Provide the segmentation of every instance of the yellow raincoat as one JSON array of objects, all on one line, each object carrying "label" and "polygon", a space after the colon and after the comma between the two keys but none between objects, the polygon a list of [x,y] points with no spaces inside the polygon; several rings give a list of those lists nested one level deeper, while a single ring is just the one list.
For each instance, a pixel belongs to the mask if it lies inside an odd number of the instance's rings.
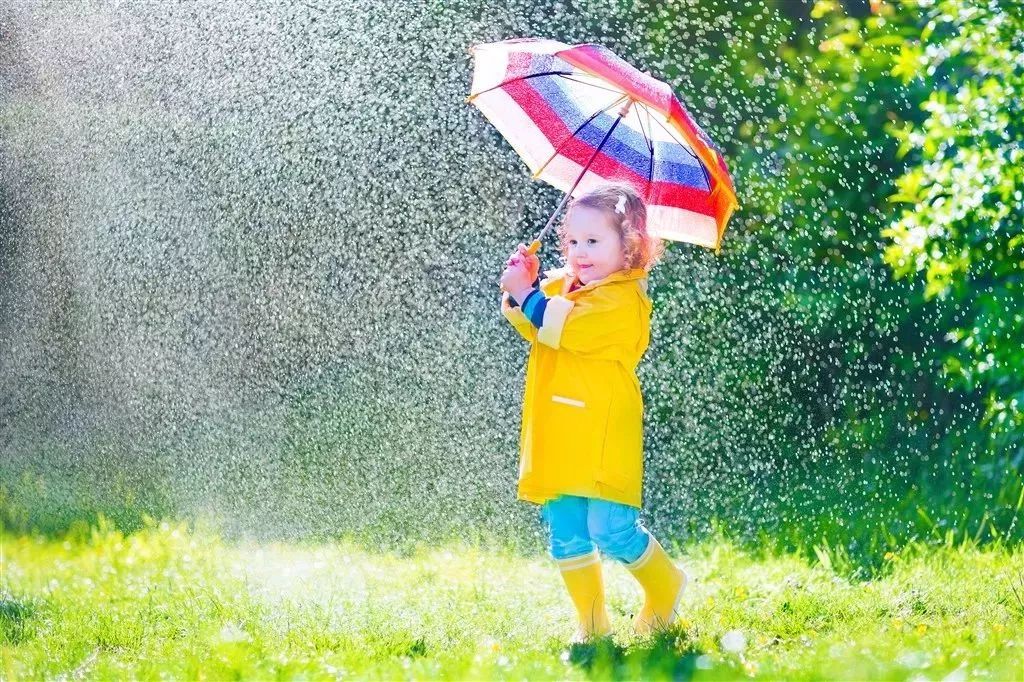
[{"label": "yellow raincoat", "polygon": [[549,298],[541,327],[536,329],[519,308],[510,307],[507,293],[502,294],[501,309],[504,316],[531,345],[527,368],[520,438],[518,499],[541,504],[562,494],[604,499],[640,508],[643,466],[643,401],[635,369],[649,343],[651,302],[647,295],[647,272],[642,269],[621,270],[570,292],[574,277],[562,269],[547,271],[539,287]]}]

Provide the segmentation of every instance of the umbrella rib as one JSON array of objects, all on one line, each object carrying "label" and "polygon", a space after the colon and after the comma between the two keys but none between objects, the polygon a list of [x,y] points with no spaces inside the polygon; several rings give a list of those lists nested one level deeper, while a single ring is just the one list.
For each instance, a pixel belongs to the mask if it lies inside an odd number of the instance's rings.
[{"label": "umbrella rib", "polygon": [[[644,198],[645,204],[649,198],[652,187],[653,180],[654,156],[654,149],[653,134],[649,140],[646,132],[641,114],[637,110],[637,117],[641,131],[648,146],[650,155],[649,160],[649,171],[648,182]],[[650,111],[644,108],[648,118],[648,125],[650,125]]]},{"label": "umbrella rib", "polygon": [[[646,130],[643,124],[643,120],[639,112],[637,112],[637,117],[641,131],[648,146],[649,150],[653,152],[653,140],[648,137],[646,133]],[[650,125],[650,117],[648,111],[648,125]]]},{"label": "umbrella rib", "polygon": [[599,145],[593,152],[591,156],[583,170],[570,190],[568,194],[571,195],[580,182],[591,165],[622,119],[622,115],[616,117],[612,124]]},{"label": "umbrella rib", "polygon": [[514,82],[542,76],[559,75],[565,76],[574,73],[571,71],[567,72],[559,71],[549,71],[530,74],[509,79],[492,87],[470,95],[466,101],[470,101],[481,95]]},{"label": "umbrella rib", "polygon": [[607,87],[603,87],[599,85],[575,78],[568,77],[563,74],[558,74],[564,76],[564,79],[581,84],[586,85],[609,92],[613,92],[621,94],[625,94],[620,90],[613,88]]},{"label": "umbrella rib", "polygon": [[702,172],[706,182],[708,191],[712,191],[712,183],[708,172],[704,164],[696,154],[690,149],[689,145],[675,137],[674,133],[667,128],[655,117],[658,124],[664,130],[691,156],[698,161],[698,166]]},{"label": "umbrella rib", "polygon": [[644,111],[646,112],[648,121],[648,127],[652,129],[651,142],[651,161],[649,173],[651,181],[648,188],[648,200],[651,191],[653,188],[653,170],[655,163],[653,132],[651,124],[651,113],[648,108],[644,107]]},{"label": "umbrella rib", "polygon": [[561,150],[568,141],[574,138],[578,133],[598,116],[613,107],[629,95],[623,94],[623,95],[604,107],[596,111],[585,121],[576,128],[573,133],[560,142],[558,146],[550,157],[540,167],[533,175],[534,179],[538,177],[552,160],[557,157]]},{"label": "umbrella rib", "polygon": [[699,157],[692,151],[687,143],[677,138],[674,133],[655,117],[654,119],[663,130],[675,141],[689,154],[695,159],[699,160]]}]

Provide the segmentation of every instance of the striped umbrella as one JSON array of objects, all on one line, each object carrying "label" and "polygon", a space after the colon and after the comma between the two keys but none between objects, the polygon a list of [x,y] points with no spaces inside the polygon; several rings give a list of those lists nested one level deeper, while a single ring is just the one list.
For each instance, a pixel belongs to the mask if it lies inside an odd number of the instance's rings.
[{"label": "striped umbrella", "polygon": [[668,85],[637,69],[596,43],[571,46],[553,40],[524,38],[471,46],[475,64],[471,92],[466,101],[473,103],[504,136],[537,177],[567,193],[529,250],[533,253],[571,195],[583,193],[602,181],[624,181],[633,185],[648,207],[648,231],[654,236],[718,249],[729,217],[738,206],[733,185],[722,154],[688,114]]}]

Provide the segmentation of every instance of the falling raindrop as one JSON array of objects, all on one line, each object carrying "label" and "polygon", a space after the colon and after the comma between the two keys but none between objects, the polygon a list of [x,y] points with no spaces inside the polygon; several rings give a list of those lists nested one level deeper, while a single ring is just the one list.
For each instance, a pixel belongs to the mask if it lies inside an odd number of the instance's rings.
[{"label": "falling raindrop", "polygon": [[[864,251],[885,222],[881,214],[850,215],[843,202],[860,192],[885,197],[876,180],[886,143],[868,134],[862,111],[830,112],[831,75],[810,69],[810,56],[786,63],[778,46],[818,38],[815,25],[794,7],[691,0],[664,3],[485,1],[229,0],[217,3],[13,3],[0,13],[0,471],[10,512],[26,523],[58,526],[97,509],[131,524],[139,511],[217,517],[226,532],[242,537],[358,535],[390,547],[455,535],[539,547],[534,510],[514,499],[526,347],[498,313],[497,277],[514,244],[532,238],[561,197],[555,189],[534,183],[517,155],[474,108],[465,104],[472,66],[467,46],[519,35],[603,44],[672,84],[695,118],[724,149],[737,181],[741,208],[728,229],[722,254],[676,243],[652,275],[652,343],[639,369],[645,404],[645,511],[649,524],[679,538],[706,533],[719,521],[750,536],[813,518],[813,534],[857,518],[895,533],[910,532],[906,518],[890,512],[918,477],[947,478],[951,494],[967,497],[973,486],[946,466],[963,452],[938,449],[979,420],[978,405],[958,396],[931,402],[910,389],[934,372],[933,356],[901,350],[925,347],[939,308],[905,314],[906,285]],[[553,238],[540,252],[546,268],[560,264]],[[910,102],[883,103],[902,113]]]}]

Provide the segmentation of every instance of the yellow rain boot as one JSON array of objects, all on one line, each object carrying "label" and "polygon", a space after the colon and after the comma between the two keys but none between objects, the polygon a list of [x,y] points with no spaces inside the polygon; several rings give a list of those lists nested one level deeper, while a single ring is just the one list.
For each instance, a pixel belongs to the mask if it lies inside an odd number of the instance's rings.
[{"label": "yellow rain boot", "polygon": [[593,638],[606,636],[612,632],[605,605],[602,566],[597,549],[585,555],[557,561],[563,579],[577,612],[579,622],[579,626],[570,643],[581,643]]},{"label": "yellow rain boot", "polygon": [[652,535],[646,551],[634,562],[625,566],[631,572],[643,588],[645,595],[644,605],[633,621],[634,630],[639,635],[646,636],[657,630],[669,627],[678,617],[678,607],[688,581],[686,573],[676,566],[656,539]]}]

